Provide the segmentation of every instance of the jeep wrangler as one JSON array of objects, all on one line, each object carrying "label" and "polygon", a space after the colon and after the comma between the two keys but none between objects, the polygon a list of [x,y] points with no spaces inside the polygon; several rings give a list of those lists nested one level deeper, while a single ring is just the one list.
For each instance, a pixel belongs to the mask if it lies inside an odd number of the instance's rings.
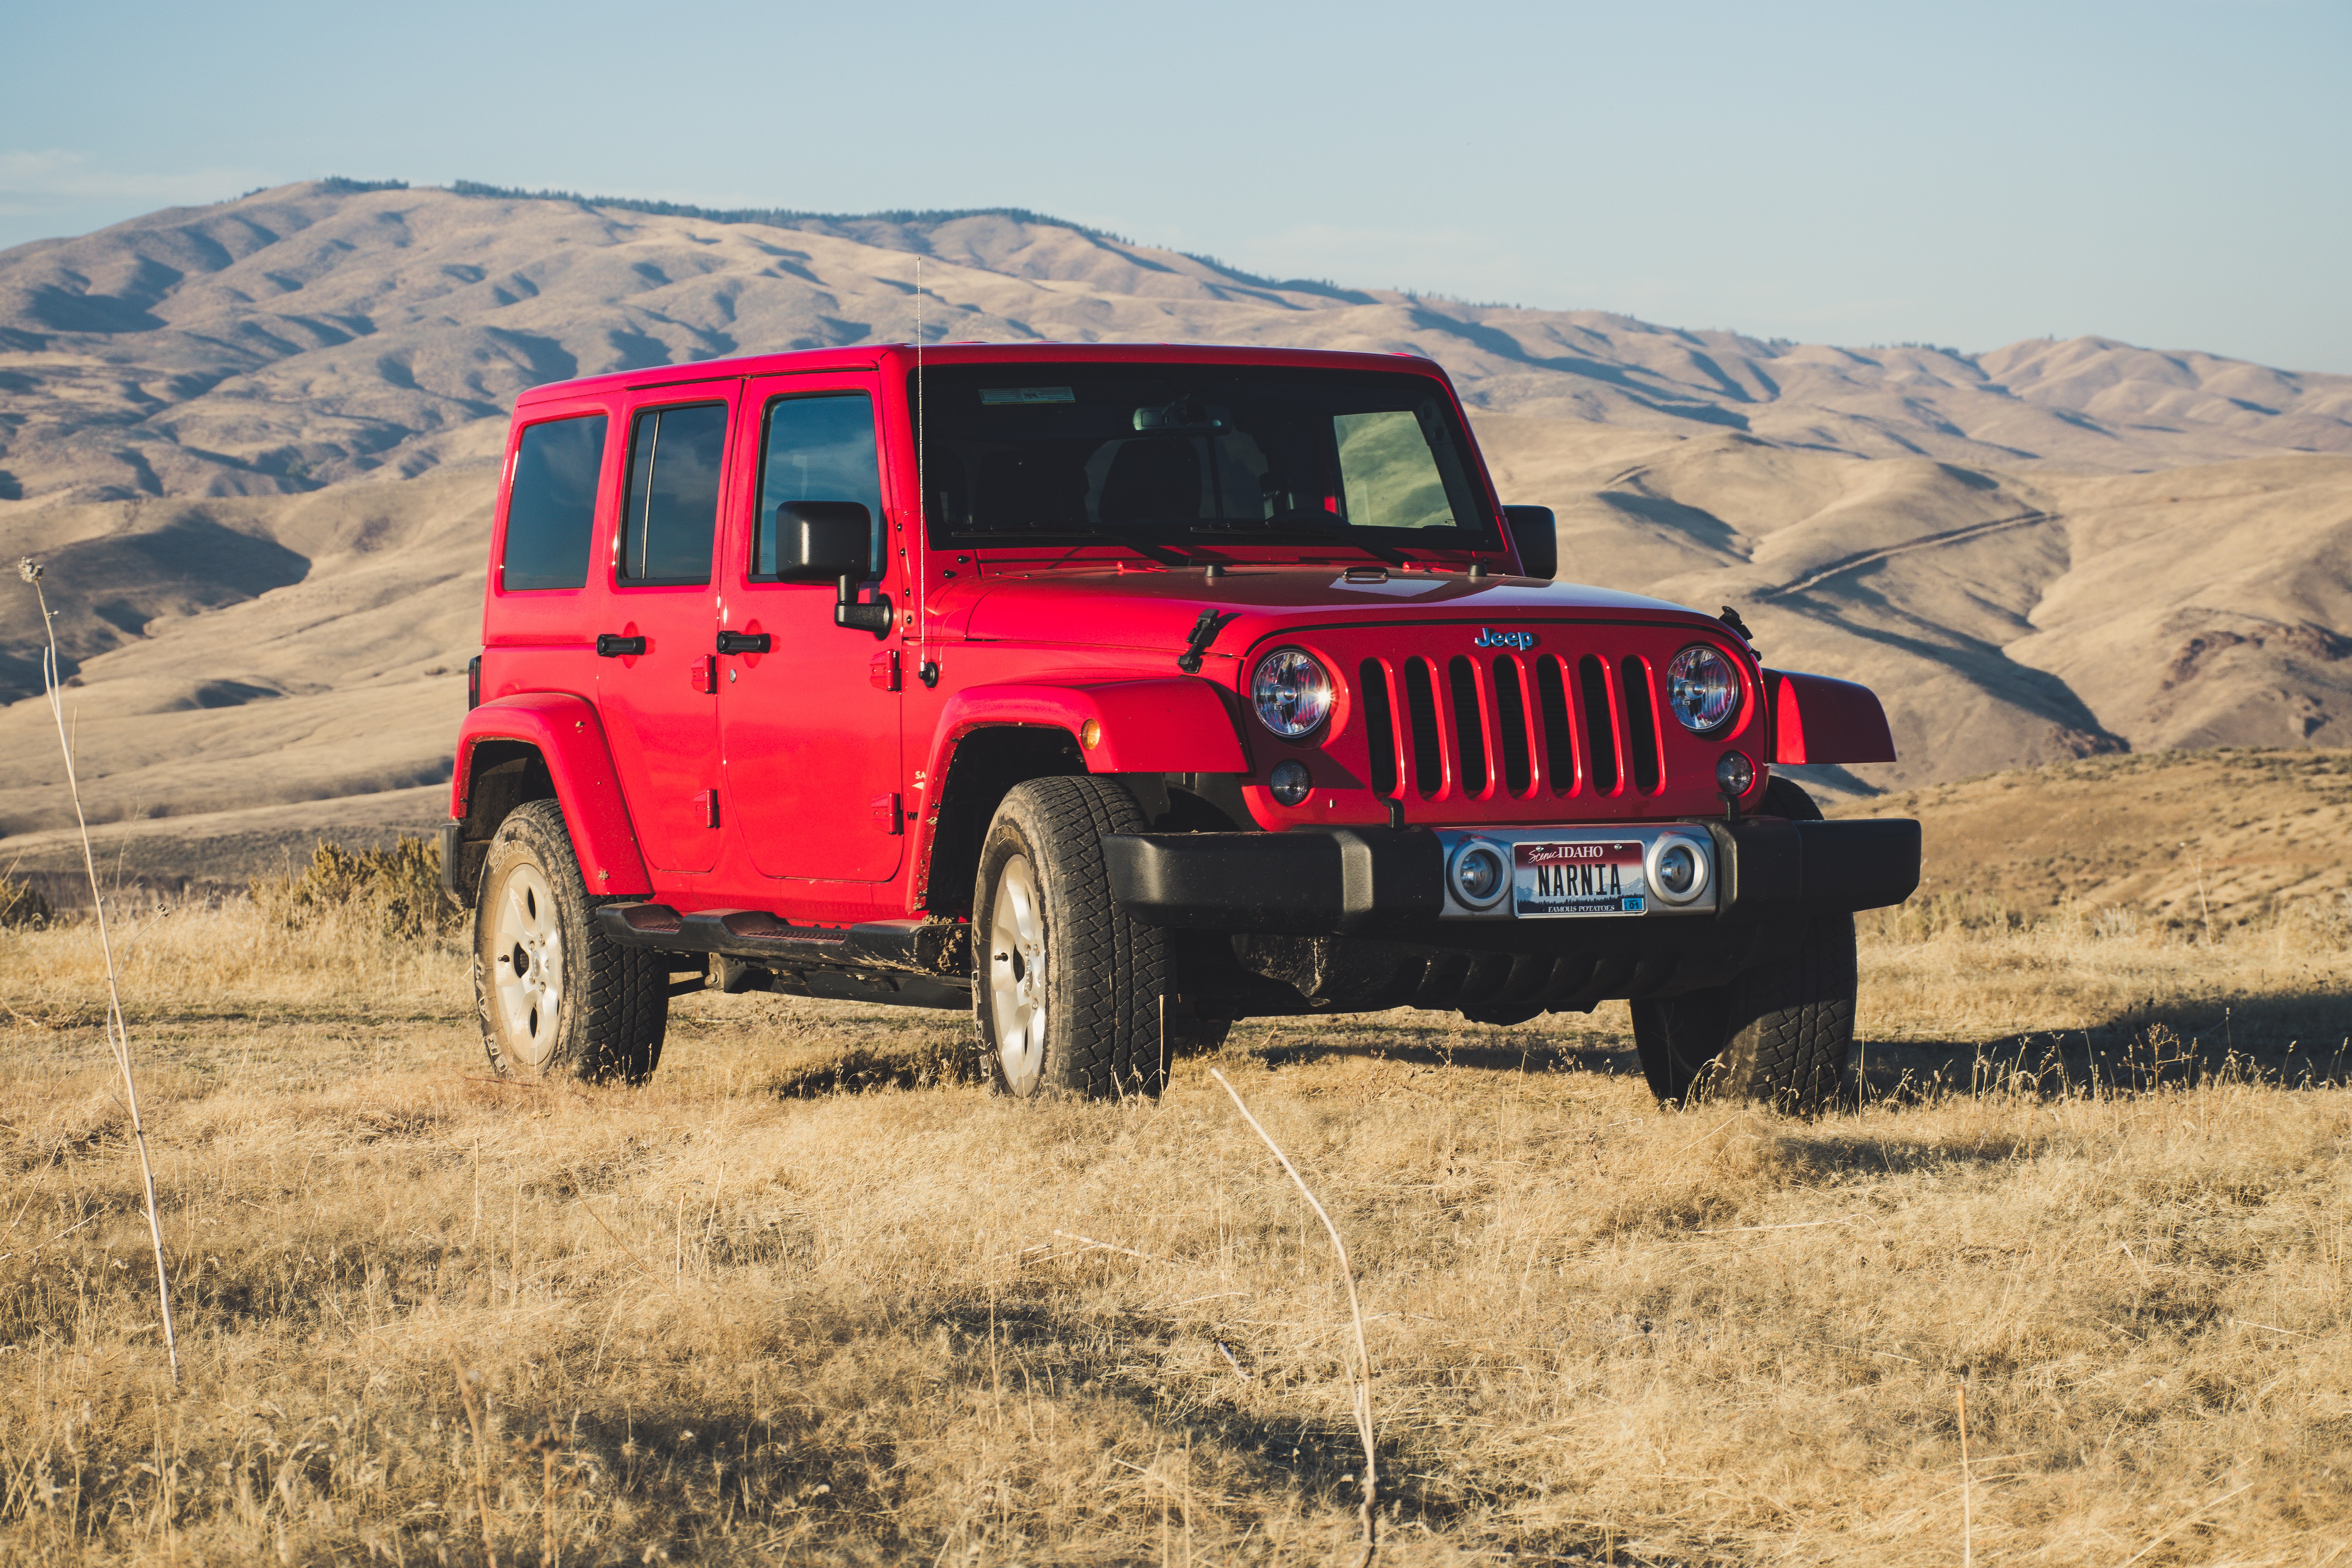
[{"label": "jeep wrangler", "polygon": [[1662,1100],[1713,1092],[1811,1112],[1834,1100],[1850,1047],[1857,973],[1852,913],[1905,900],[1919,876],[1916,822],[1826,820],[1775,764],[1892,761],[1884,711],[1863,687],[1761,668],[1738,617],[1556,581],[1553,514],[1499,503],[1450,380],[1418,356],[1200,346],[1028,343],[820,349],[606,375],[535,388],[518,399],[493,519],[484,625],[441,843],[446,889],[475,915],[474,969],[485,1047],[499,1073],[642,1080],[656,1067],[671,998],[699,987],[971,1010],[1003,1090],[1153,1094],[1178,1050],[1213,1046],[1241,1017],[1425,1007],[1497,1026],[1629,998],[1640,1061]]}]

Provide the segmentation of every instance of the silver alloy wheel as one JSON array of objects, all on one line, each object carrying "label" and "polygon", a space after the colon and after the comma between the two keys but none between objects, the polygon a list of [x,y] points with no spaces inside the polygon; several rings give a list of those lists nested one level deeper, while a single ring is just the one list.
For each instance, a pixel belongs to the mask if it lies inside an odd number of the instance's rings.
[{"label": "silver alloy wheel", "polygon": [[562,981],[562,939],[551,887],[538,867],[525,863],[513,867],[501,884],[495,916],[496,951],[491,984],[506,1043],[520,1064],[535,1070],[544,1066],[555,1048]]},{"label": "silver alloy wheel", "polygon": [[1046,1018],[1045,934],[1041,899],[1034,868],[1024,855],[1009,856],[999,872],[989,923],[989,981],[992,1021],[1005,1082],[1014,1095],[1026,1097],[1034,1091],[1044,1067]]}]

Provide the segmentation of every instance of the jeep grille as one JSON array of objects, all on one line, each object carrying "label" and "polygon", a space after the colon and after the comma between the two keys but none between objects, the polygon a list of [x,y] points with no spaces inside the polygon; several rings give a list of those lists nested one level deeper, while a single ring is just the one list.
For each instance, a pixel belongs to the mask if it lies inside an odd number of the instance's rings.
[{"label": "jeep grille", "polygon": [[[1696,742],[1659,712],[1658,672],[1685,636],[1646,637],[1627,627],[1618,649],[1408,651],[1417,636],[1363,640],[1344,665],[1353,675],[1354,736],[1335,739],[1335,754],[1361,755],[1373,794],[1403,801],[1414,820],[1544,820],[1562,817],[1563,797],[1578,796],[1574,816],[1663,816],[1708,809],[1714,800],[1711,771],[1717,746]],[[1639,642],[1642,653],[1623,651],[1623,642]]]}]

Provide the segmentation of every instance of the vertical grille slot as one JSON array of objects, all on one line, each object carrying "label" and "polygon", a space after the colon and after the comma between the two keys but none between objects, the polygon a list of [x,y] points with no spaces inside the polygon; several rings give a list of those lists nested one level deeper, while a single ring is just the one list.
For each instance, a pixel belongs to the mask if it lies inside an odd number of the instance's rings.
[{"label": "vertical grille slot", "polygon": [[1473,663],[1467,657],[1458,655],[1449,660],[1448,674],[1457,750],[1459,754],[1461,793],[1475,797],[1486,793],[1490,782],[1486,741]]},{"label": "vertical grille slot", "polygon": [[1646,661],[1628,655],[1620,662],[1620,690],[1625,709],[1625,731],[1631,773],[1637,789],[1645,794],[1655,794],[1659,788],[1661,770],[1654,697]]},{"label": "vertical grille slot", "polygon": [[1363,708],[1370,755],[1370,780],[1376,795],[1391,797],[1398,793],[1398,773],[1394,730],[1391,715],[1389,686],[1384,668],[1378,658],[1368,658],[1360,665],[1358,698]]},{"label": "vertical grille slot", "polygon": [[1526,705],[1521,669],[1517,659],[1500,656],[1493,661],[1492,670],[1496,712],[1498,742],[1505,788],[1514,795],[1525,795],[1531,784],[1532,777]]},{"label": "vertical grille slot", "polygon": [[1536,681],[1538,710],[1541,717],[1550,789],[1556,795],[1574,789],[1578,777],[1561,661],[1556,656],[1545,655],[1536,662]]},{"label": "vertical grille slot", "polygon": [[1434,796],[1443,785],[1444,774],[1439,727],[1430,664],[1426,658],[1414,658],[1405,663],[1403,674],[1416,787],[1423,798]]},{"label": "vertical grille slot", "polygon": [[1588,654],[1579,660],[1579,675],[1586,736],[1594,788],[1600,794],[1614,794],[1620,781],[1614,718],[1611,710],[1605,667],[1598,657]]}]

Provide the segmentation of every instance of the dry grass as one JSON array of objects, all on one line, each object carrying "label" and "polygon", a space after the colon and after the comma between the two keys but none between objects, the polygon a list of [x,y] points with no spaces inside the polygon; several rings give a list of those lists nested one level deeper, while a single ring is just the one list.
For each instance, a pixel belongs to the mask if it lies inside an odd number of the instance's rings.
[{"label": "dry grass", "polygon": [[[961,1019],[750,997],[689,997],[649,1089],[518,1089],[486,1081],[457,943],[398,942],[357,915],[285,929],[239,906],[147,920],[121,943],[179,1302],[186,1388],[172,1397],[154,1330],[137,1182],[99,1031],[103,984],[86,930],[0,932],[8,1059],[0,1115],[0,1559],[455,1563],[542,1561],[1331,1562],[1355,1536],[1349,1319],[1318,1225],[1197,1061],[1158,1104],[1013,1106],[977,1087]],[[1315,1185],[1355,1252],[1377,1381],[1384,1562],[1438,1562],[1475,1552],[1614,1563],[1958,1563],[1963,1516],[1954,1388],[1967,1386],[1976,1561],[2324,1563],[2352,1531],[2352,1372],[2345,1257],[2352,1100],[2332,1082],[2352,968],[2324,919],[2200,940],[2104,917],[1999,930],[1913,918],[1866,936],[1867,1104],[1811,1124],[1731,1110],[1659,1114],[1631,1069],[1622,1009],[1505,1031],[1409,1016],[1244,1026],[1216,1060]]]}]

